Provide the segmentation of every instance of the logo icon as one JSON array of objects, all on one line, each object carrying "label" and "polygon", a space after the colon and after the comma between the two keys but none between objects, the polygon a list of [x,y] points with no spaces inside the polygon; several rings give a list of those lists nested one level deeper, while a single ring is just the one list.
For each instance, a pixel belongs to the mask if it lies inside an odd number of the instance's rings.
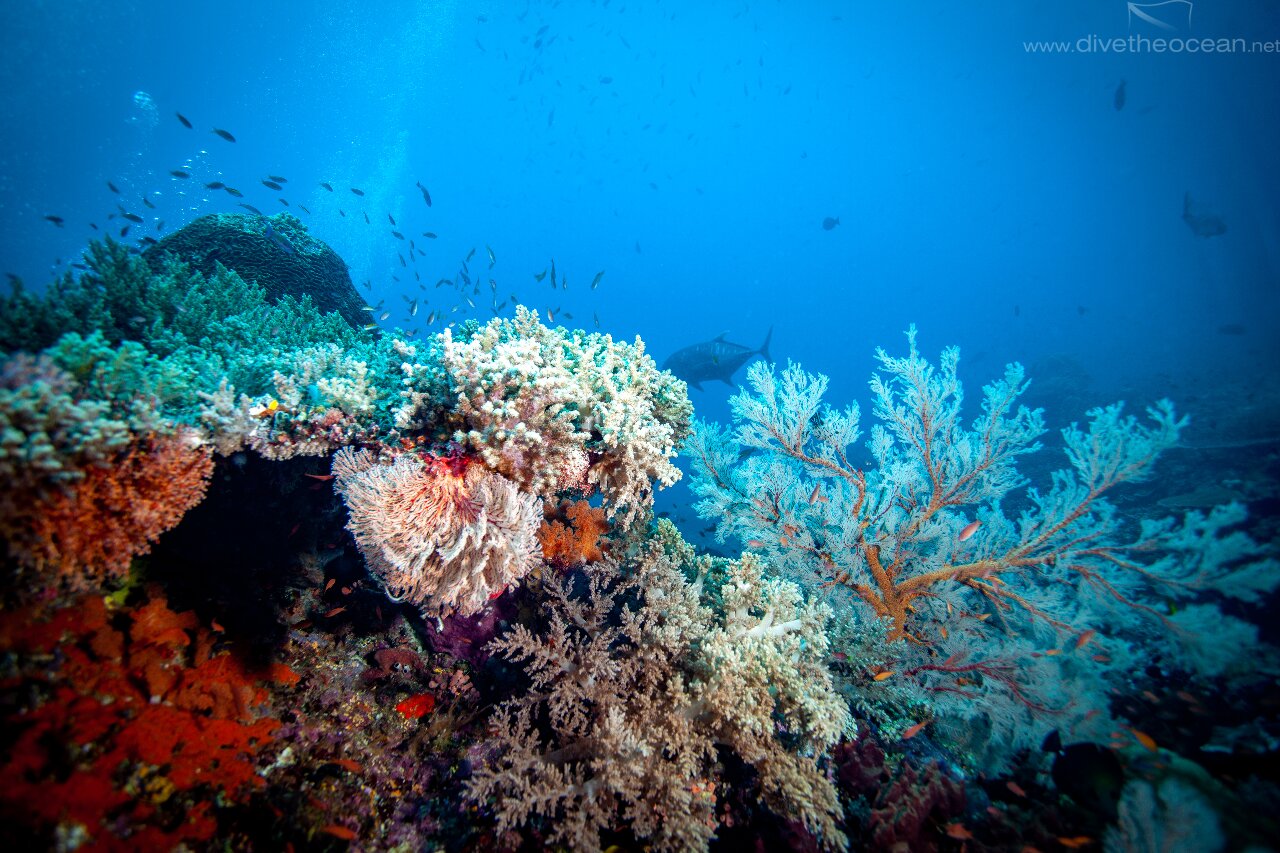
[{"label": "logo icon", "polygon": [[1163,2],[1147,3],[1127,2],[1129,26],[1132,30],[1135,18],[1163,31],[1189,30],[1193,5],[1189,0],[1163,0]]}]

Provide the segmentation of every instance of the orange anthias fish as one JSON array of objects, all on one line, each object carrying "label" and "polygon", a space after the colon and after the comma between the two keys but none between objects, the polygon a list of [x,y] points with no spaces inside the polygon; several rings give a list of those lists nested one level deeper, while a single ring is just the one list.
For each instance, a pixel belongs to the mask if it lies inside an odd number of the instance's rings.
[{"label": "orange anthias fish", "polygon": [[957,537],[959,541],[963,542],[971,538],[981,525],[980,520],[974,520],[966,525],[960,532]]},{"label": "orange anthias fish", "polygon": [[1005,784],[1008,790],[1017,796],[1025,798],[1027,795],[1024,789],[1014,781],[1010,780]]},{"label": "orange anthias fish", "polygon": [[912,738],[918,734],[929,724],[930,720],[926,720],[915,724],[905,730],[901,737],[902,740],[907,740]]},{"label": "orange anthias fish", "polygon": [[1156,741],[1149,735],[1135,728],[1128,727],[1130,731],[1142,746],[1153,753],[1159,751]]},{"label": "orange anthias fish", "polygon": [[1056,837],[1060,844],[1070,849],[1078,849],[1090,844],[1095,840],[1089,836],[1061,837]]},{"label": "orange anthias fish", "polygon": [[946,825],[945,829],[948,836],[954,839],[961,840],[968,840],[973,838],[972,833],[961,823],[955,822]]},{"label": "orange anthias fish", "polygon": [[878,682],[883,681],[891,677],[894,673],[891,671],[883,671],[878,673],[873,676],[873,680]]}]

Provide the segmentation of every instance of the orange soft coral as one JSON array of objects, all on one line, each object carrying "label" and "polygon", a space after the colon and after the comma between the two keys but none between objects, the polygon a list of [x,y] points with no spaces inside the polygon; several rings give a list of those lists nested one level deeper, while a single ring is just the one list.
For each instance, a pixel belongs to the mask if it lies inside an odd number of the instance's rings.
[{"label": "orange soft coral", "polygon": [[609,530],[604,507],[592,507],[585,499],[574,502],[563,501],[541,526],[538,537],[546,560],[563,565],[579,565],[604,559],[600,540]]},{"label": "orange soft coral", "polygon": [[10,538],[10,552],[22,563],[66,580],[74,589],[88,587],[96,577],[125,574],[133,557],[148,552],[152,544],[203,498],[213,466],[211,450],[198,444],[190,434],[140,439],[112,466],[91,466],[66,490],[35,497],[24,533]]}]

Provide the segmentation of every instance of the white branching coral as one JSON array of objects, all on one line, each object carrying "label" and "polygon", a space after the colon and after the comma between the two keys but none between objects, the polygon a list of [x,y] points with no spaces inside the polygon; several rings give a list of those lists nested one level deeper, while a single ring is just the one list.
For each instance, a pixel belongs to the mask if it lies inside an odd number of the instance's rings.
[{"label": "white branching coral", "polygon": [[[495,319],[467,339],[455,339],[449,328],[441,335],[442,359],[463,425],[454,438],[479,455],[487,465],[517,483],[522,489],[545,496],[585,484],[601,489],[610,516],[625,527],[651,506],[653,485],[671,486],[681,474],[671,461],[688,432],[692,412],[683,383],[657,368],[638,337],[633,345],[614,341],[610,336],[548,328],[539,322],[537,313],[520,306],[514,319]],[[409,426],[425,422],[419,410],[430,398],[418,388],[429,380],[427,367],[406,361],[406,403],[395,416],[398,424]]]},{"label": "white branching coral", "polygon": [[[1207,593],[1254,600],[1280,579],[1265,549],[1231,527],[1244,519],[1238,506],[1174,521],[1128,524],[1108,499],[1115,487],[1147,478],[1160,454],[1175,445],[1184,423],[1166,400],[1149,408],[1145,422],[1125,413],[1120,404],[1091,410],[1087,426],[1072,426],[1062,432],[1069,468],[1055,472],[1044,490],[1028,489],[1016,466],[1019,456],[1037,451],[1045,429],[1041,412],[1017,405],[1028,381],[1017,363],[984,389],[980,410],[970,424],[963,423],[957,349],[949,347],[935,366],[920,354],[911,328],[906,356],[877,352],[881,370],[870,381],[876,422],[862,451],[857,405],[836,409],[822,402],[828,381],[790,364],[784,371],[759,361],[748,369],[749,388],[732,398],[733,428],[701,423],[691,443],[699,515],[716,521],[718,538],[735,537],[766,558],[771,569],[812,589],[823,588],[845,609],[889,623],[894,682],[914,684],[920,705],[976,733],[975,714],[984,715],[991,744],[1010,752],[1038,741],[1045,728],[1108,718],[1079,700],[1106,676],[1101,662],[1120,658],[1121,636],[1142,637],[1145,649],[1185,638],[1190,619],[1173,620],[1154,606],[1161,598],[1188,603]],[[1249,649],[1216,639],[1217,653],[1184,654],[1180,660],[1207,673],[1221,672]],[[1232,624],[1231,639],[1248,640],[1248,631]]]},{"label": "white branching coral", "polygon": [[[690,557],[678,534],[665,520],[631,575],[613,563],[590,569],[588,589],[576,595],[571,581],[548,583],[549,626],[539,634],[520,624],[494,644],[505,657],[524,662],[535,690],[501,707],[495,715],[494,762],[478,768],[468,783],[468,796],[477,801],[491,801],[500,827],[506,830],[541,817],[553,841],[577,849],[599,849],[601,831],[626,828],[653,850],[705,850],[716,831],[717,746],[728,748],[757,769],[764,801],[774,810],[802,821],[826,849],[842,849],[847,841],[835,823],[839,812],[835,790],[818,761],[851,722],[825,668],[827,607],[804,602],[794,584],[763,580],[759,563],[751,557],[725,565],[728,578],[720,591],[728,613],[722,620],[699,601],[703,577],[691,585],[675,564]],[[546,719],[552,738],[546,742],[536,721]]]},{"label": "white branching coral", "polygon": [[389,463],[381,462],[371,451],[345,448],[335,454],[332,471],[350,512],[349,527],[371,571],[381,580],[391,597],[411,601],[427,610],[473,614],[536,566],[539,548],[536,536],[542,516],[540,500],[517,489],[509,480],[474,463],[459,473],[442,460],[424,460],[415,454],[401,454]]}]

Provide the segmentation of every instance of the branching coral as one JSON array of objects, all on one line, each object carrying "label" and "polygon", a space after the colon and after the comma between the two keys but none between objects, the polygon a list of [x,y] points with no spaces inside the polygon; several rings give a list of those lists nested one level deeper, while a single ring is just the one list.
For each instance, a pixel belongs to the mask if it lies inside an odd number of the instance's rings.
[{"label": "branching coral", "polygon": [[[795,585],[763,580],[758,562],[749,557],[725,567],[729,578],[721,591],[729,611],[722,621],[698,601],[704,578],[690,585],[673,561],[689,554],[662,544],[679,538],[667,525],[629,575],[608,561],[590,569],[586,594],[575,594],[572,580],[548,582],[550,624],[541,635],[521,625],[494,643],[504,656],[524,662],[535,690],[504,705],[494,716],[496,757],[491,765],[477,769],[468,785],[470,797],[492,802],[500,827],[506,830],[540,817],[554,841],[579,849],[597,849],[602,831],[625,827],[655,850],[705,849],[716,830],[717,745],[731,750],[756,768],[765,802],[776,811],[802,821],[826,848],[844,847],[834,789],[816,762],[849,722],[847,710],[833,691],[824,664],[827,648],[823,625],[830,612],[823,605],[802,603]],[[540,734],[539,719],[550,724],[550,743]]]},{"label": "branching coral", "polygon": [[334,455],[333,469],[337,488],[346,500],[350,515],[349,526],[371,570],[382,580],[390,595],[441,611],[472,615],[533,568],[538,551],[537,532],[541,511],[538,499],[519,491],[513,483],[480,465],[463,463],[459,472],[447,461],[405,453],[384,464],[370,451],[345,448]]},{"label": "branching coral", "polygon": [[[613,341],[611,337],[549,328],[540,323],[536,312],[520,307],[514,320],[495,319],[466,339],[456,339],[449,328],[442,334],[442,360],[463,426],[455,438],[480,456],[486,464],[530,492],[549,497],[560,491],[588,486],[599,487],[605,497],[608,514],[627,526],[651,506],[653,484],[672,485],[681,474],[670,461],[688,432],[691,409],[682,382],[657,369],[638,338],[634,346]],[[396,419],[399,425],[424,424],[423,395],[411,389]],[[406,381],[431,375],[427,366],[405,362]]]},{"label": "branching coral", "polygon": [[[1274,585],[1277,574],[1259,569],[1260,547],[1227,535],[1228,515],[1143,526],[1136,540],[1127,536],[1107,496],[1117,485],[1146,478],[1159,454],[1175,444],[1183,424],[1166,401],[1151,408],[1145,426],[1116,405],[1091,411],[1089,425],[1062,431],[1070,469],[1054,473],[1049,491],[1028,490],[1020,515],[1006,517],[1000,503],[1024,483],[1015,466],[1018,456],[1037,451],[1044,424],[1039,413],[1015,406],[1027,384],[1021,366],[1010,365],[1002,379],[985,387],[981,413],[967,429],[961,424],[962,389],[957,377],[958,350],[948,348],[936,368],[918,353],[912,328],[905,358],[877,351],[882,370],[871,382],[877,420],[867,447],[876,467],[865,468],[853,449],[860,436],[857,405],[838,411],[822,403],[827,381],[791,365],[780,374],[763,362],[750,366],[750,389],[731,399],[736,429],[701,423],[692,444],[700,515],[717,520],[719,538],[738,537],[788,576],[888,623],[901,651],[892,669],[915,680],[938,701],[984,698],[994,714],[1022,733],[1015,744],[1027,745],[1035,730],[1015,723],[1006,703],[1039,713],[1049,709],[1027,689],[1029,681],[1058,694],[1051,704],[1062,710],[1074,698],[1060,689],[1066,679],[1090,678],[1088,654],[1072,654],[1104,627],[1119,631],[1142,614],[1171,630],[1175,625],[1151,606],[1151,589],[1178,599],[1208,588],[1245,598],[1257,595],[1259,582]],[[1036,648],[1056,657],[1050,665]]]}]

